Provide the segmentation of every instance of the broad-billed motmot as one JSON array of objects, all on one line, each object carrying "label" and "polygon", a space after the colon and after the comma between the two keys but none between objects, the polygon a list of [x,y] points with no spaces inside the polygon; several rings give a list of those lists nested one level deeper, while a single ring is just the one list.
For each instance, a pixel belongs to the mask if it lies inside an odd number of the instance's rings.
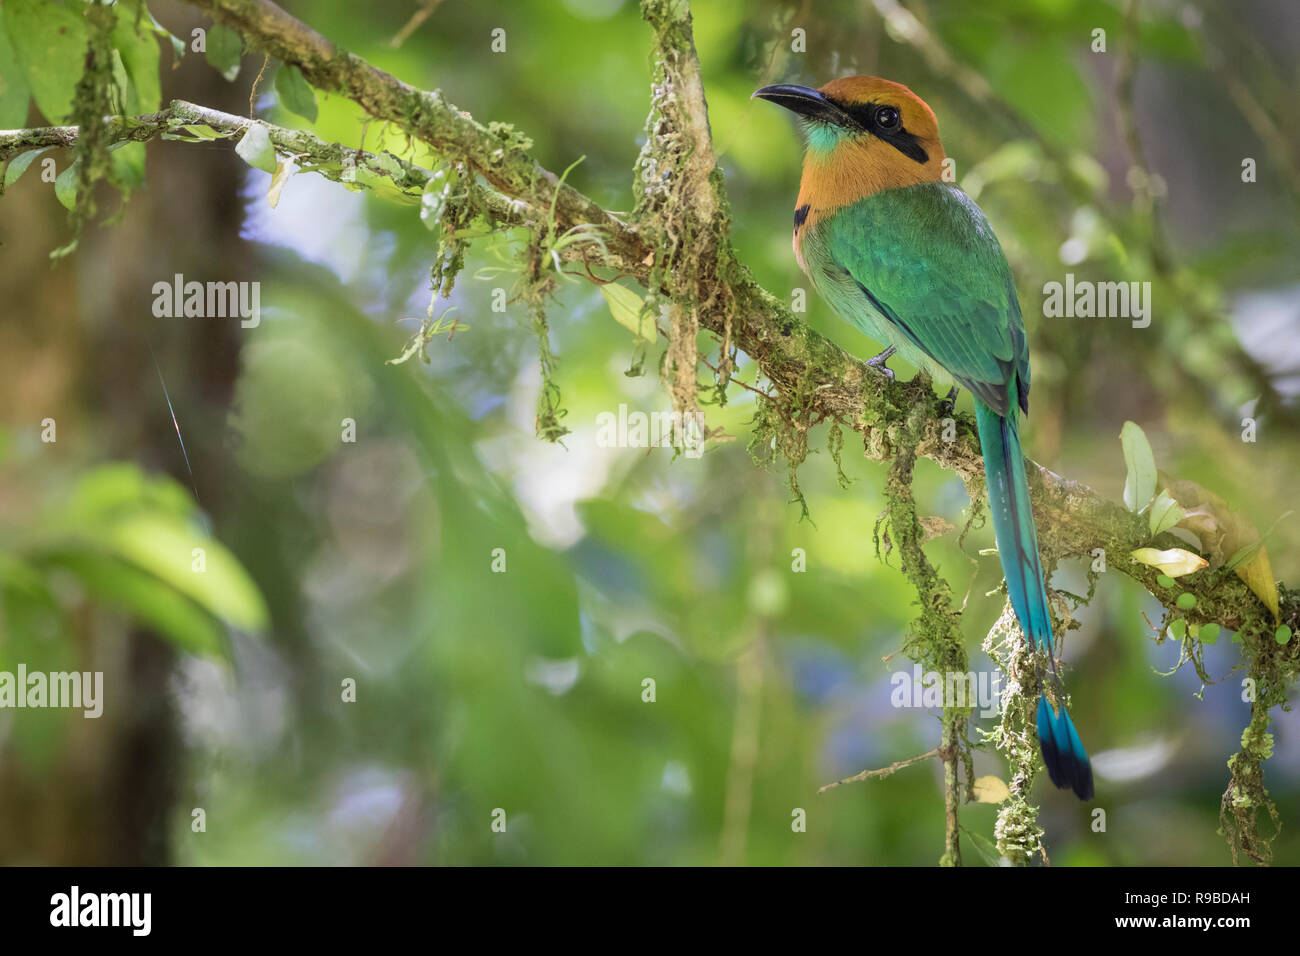
[{"label": "broad-billed motmot", "polygon": [[[1029,355],[1016,289],[1005,255],[983,212],[958,186],[942,181],[945,155],[932,109],[904,85],[874,77],[854,76],[835,80],[818,89],[789,85],[766,86],[752,94],[795,112],[807,122],[807,149],[794,217],[794,253],[816,290],[841,317],[887,348],[868,363],[893,376],[884,363],[895,352],[918,367],[951,379],[972,393],[998,550],[1012,606],[1022,629],[1046,655],[1054,676],[1053,635],[1018,429],[1018,412],[1028,413]],[[1094,795],[1091,765],[1063,702],[1057,710],[1043,693],[1038,704],[1037,731],[1044,760],[1053,783],[1089,800]]]}]

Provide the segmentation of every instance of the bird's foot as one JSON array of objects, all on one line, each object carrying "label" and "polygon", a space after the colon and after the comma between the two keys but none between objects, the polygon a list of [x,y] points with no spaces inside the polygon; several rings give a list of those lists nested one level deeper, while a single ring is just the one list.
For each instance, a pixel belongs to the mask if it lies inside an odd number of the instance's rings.
[{"label": "bird's foot", "polygon": [[939,407],[941,419],[951,416],[955,409],[955,404],[959,391],[957,385],[950,388],[946,397],[941,402]]},{"label": "bird's foot", "polygon": [[886,364],[889,358],[893,356],[896,351],[896,347],[891,345],[867,361],[866,365],[878,370],[883,374],[891,381],[895,381],[895,374]]}]

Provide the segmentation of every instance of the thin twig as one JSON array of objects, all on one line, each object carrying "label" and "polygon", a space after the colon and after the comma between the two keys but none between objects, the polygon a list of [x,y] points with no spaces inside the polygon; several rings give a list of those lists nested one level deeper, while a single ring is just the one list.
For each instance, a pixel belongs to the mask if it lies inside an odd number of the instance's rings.
[{"label": "thin twig", "polygon": [[248,115],[250,120],[254,118],[256,95],[270,61],[270,55],[265,55],[260,69],[250,90],[249,99],[249,111]]},{"label": "thin twig", "polygon": [[397,33],[390,40],[390,46],[396,48],[401,46],[436,10],[444,0],[423,0],[422,4]]},{"label": "thin twig", "polygon": [[877,779],[889,776],[899,771],[922,761],[941,756],[939,748],[935,748],[922,754],[904,760],[898,761],[886,767],[873,770],[865,770],[854,775],[825,785],[819,788],[817,792],[822,793],[840,786],[864,781],[870,779]]}]

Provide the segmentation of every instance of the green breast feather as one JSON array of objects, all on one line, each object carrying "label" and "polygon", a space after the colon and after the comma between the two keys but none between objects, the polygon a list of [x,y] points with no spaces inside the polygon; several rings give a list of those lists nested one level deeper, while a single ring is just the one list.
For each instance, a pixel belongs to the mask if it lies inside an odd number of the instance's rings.
[{"label": "green breast feather", "polygon": [[947,183],[926,183],[870,196],[816,223],[803,241],[803,256],[814,285],[835,311],[876,341],[897,346],[903,358],[934,373],[937,366],[1001,415],[1018,404],[1026,408],[1029,379],[1028,352],[1016,290],[1003,252],[982,211],[963,191]]}]

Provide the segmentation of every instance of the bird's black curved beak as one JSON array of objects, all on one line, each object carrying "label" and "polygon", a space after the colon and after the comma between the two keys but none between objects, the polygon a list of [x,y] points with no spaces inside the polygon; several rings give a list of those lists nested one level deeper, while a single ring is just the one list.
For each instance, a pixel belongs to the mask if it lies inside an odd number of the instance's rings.
[{"label": "bird's black curved beak", "polygon": [[832,102],[818,90],[802,86],[786,84],[778,84],[757,89],[750,98],[761,98],[772,102],[806,118],[830,123],[841,126],[847,125],[852,121],[844,110]]}]

